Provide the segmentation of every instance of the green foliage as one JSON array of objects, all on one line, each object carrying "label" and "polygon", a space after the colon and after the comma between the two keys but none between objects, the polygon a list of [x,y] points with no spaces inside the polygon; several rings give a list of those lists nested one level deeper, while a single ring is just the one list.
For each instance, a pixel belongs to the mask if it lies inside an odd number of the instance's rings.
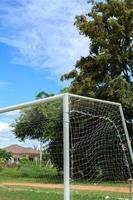
[{"label": "green foliage", "polygon": [[46,166],[42,166],[36,165],[32,163],[26,162],[28,163],[21,163],[21,167],[19,168],[6,168],[6,167],[1,171],[0,172],[0,176],[2,179],[2,181],[10,181],[17,182],[15,181],[22,182],[26,182],[49,183],[62,183],[63,181],[63,179],[62,178],[58,176],[58,172],[56,168],[51,168]]},{"label": "green foliage", "polygon": [[54,94],[53,93],[49,94],[43,91],[39,92],[36,96],[36,99],[40,99],[45,98],[52,96],[54,96]]},{"label": "green foliage", "polygon": [[12,153],[8,152],[4,149],[0,149],[0,159],[3,159],[7,161],[12,157]]},{"label": "green foliage", "polygon": [[42,112],[41,111],[41,107],[33,106],[35,107],[25,109],[21,111],[20,117],[18,118],[14,124],[12,124],[13,130],[15,133],[16,137],[22,139],[20,140],[25,140],[26,138],[35,139],[39,139],[43,137],[44,132],[44,128],[45,128],[47,123],[47,119],[46,115]]},{"label": "green foliage", "polygon": [[52,165],[51,158],[50,154],[48,150],[43,150],[42,159],[42,164],[46,166],[50,166],[49,167]]},{"label": "green foliage", "polygon": [[6,164],[6,160],[4,158],[0,158],[0,173]]},{"label": "green foliage", "polygon": [[[16,120],[14,124],[12,124],[13,129],[12,129],[17,138],[22,139],[20,140],[31,139],[36,139],[43,142],[44,146],[46,143],[48,146],[48,150],[43,152],[43,161],[46,165],[48,160],[51,165],[52,165],[56,166],[59,171],[62,170],[63,166],[63,122],[62,101],[60,100],[55,100],[57,101],[50,102],[43,104],[30,107],[22,110],[19,117]],[[57,160],[57,156],[61,158]],[[57,147],[57,143],[58,145],[60,147]],[[43,94],[43,92],[40,93]]]},{"label": "green foliage", "polygon": [[19,167],[26,165],[35,165],[36,163],[35,162],[30,160],[30,159],[25,156],[19,158],[20,166]]},{"label": "green foliage", "polygon": [[60,93],[69,93],[69,89],[70,88],[66,87],[62,89],[61,88]]},{"label": "green foliage", "polygon": [[107,95],[110,100],[113,101],[121,102],[124,107],[128,108],[132,106],[131,103],[133,99],[131,93],[132,95],[132,91],[131,86],[126,80],[126,79],[120,76],[116,77],[116,78],[111,80],[111,82],[110,80],[108,84],[110,85],[109,86],[106,90]]},{"label": "green foliage", "polygon": [[70,72],[62,76],[60,80],[67,80],[72,79],[70,88],[70,92],[92,97],[104,99],[114,101],[121,103],[124,109],[125,114],[130,135],[133,135],[133,126],[132,122],[133,118],[133,104],[132,106],[133,98],[133,0],[107,0],[102,2],[96,1],[93,6],[90,12],[85,15],[77,16],[75,22],[76,27],[79,29],[80,34],[84,36],[89,39],[90,43],[89,48],[90,52],[88,56],[84,57],[77,61],[75,68]]},{"label": "green foliage", "polygon": [[6,151],[7,150],[1,149],[0,150],[0,171],[4,168],[7,163],[7,161],[11,158],[12,154],[11,153]]}]

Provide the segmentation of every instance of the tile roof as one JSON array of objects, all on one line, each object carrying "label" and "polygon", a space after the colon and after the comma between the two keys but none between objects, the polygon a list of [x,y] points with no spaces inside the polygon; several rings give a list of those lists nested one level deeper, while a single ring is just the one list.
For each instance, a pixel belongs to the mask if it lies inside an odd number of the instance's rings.
[{"label": "tile roof", "polygon": [[13,152],[11,153],[15,154],[19,155],[17,154],[23,155],[21,154],[28,155],[39,155],[39,151],[34,149],[30,147],[29,148],[25,147],[22,147],[18,145],[10,145],[10,146],[3,148],[9,152]]}]

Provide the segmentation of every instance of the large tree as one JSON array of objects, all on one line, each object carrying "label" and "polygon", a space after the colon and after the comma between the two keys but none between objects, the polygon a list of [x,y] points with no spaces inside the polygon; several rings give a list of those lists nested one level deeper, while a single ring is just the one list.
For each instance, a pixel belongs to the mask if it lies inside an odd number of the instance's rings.
[{"label": "large tree", "polygon": [[70,88],[70,92],[93,97],[98,98],[105,99],[122,103],[124,110],[127,122],[130,135],[133,135],[133,122],[132,124],[133,116],[133,51],[133,0],[107,0],[102,2],[96,1],[95,2],[90,12],[85,15],[77,16],[75,22],[75,24],[79,30],[80,34],[84,36],[89,39],[88,46],[89,50],[89,54],[85,57],[81,57],[77,62],[74,69],[67,74],[63,75],[60,79],[64,80],[68,79],[72,80]]},{"label": "large tree", "polygon": [[[12,130],[17,138],[18,138],[23,141],[25,141],[25,139],[35,139],[39,141],[41,141],[43,148],[44,146],[45,154],[47,151],[47,155],[49,155],[53,165],[57,168],[58,171],[62,171],[63,167],[63,118],[62,105],[62,101],[60,100],[57,100],[49,102],[40,104],[41,105],[36,105],[28,107],[24,109],[22,109],[19,116],[12,125],[13,129]],[[44,98],[49,97],[54,95],[52,94],[46,94],[48,93],[42,91],[36,95],[36,99],[40,98]]]}]

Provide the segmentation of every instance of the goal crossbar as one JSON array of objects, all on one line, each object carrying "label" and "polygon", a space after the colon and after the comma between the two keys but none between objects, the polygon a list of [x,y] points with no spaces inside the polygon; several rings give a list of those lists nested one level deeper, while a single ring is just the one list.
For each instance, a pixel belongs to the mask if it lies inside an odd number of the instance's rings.
[{"label": "goal crossbar", "polygon": [[0,109],[0,113],[3,113],[17,110],[25,108],[29,106],[38,105],[43,103],[48,102],[62,98],[64,97],[62,96],[68,95],[70,97],[74,97],[88,100],[96,102],[101,102],[109,104],[116,105],[120,106],[122,104],[110,101],[103,100],[94,98],[86,97],[78,95],[76,95],[68,93],[63,93],[65,94],[62,94],[54,96],[49,97],[42,99],[31,101],[24,103],[19,104],[7,107],[1,108]]}]

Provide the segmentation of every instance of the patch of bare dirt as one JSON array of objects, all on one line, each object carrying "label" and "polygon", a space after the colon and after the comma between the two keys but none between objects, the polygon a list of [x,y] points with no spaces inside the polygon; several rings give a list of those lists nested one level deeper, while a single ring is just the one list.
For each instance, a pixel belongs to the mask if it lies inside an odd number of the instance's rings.
[{"label": "patch of bare dirt", "polygon": [[[91,191],[112,192],[125,193],[129,193],[129,189],[128,187],[110,186],[96,186],[80,185],[71,185],[71,189],[76,190],[87,191]],[[27,182],[22,183],[10,182],[3,182],[0,186],[15,187],[29,187],[33,188],[48,189],[63,189],[63,184],[47,184],[31,183],[25,183]]]}]

